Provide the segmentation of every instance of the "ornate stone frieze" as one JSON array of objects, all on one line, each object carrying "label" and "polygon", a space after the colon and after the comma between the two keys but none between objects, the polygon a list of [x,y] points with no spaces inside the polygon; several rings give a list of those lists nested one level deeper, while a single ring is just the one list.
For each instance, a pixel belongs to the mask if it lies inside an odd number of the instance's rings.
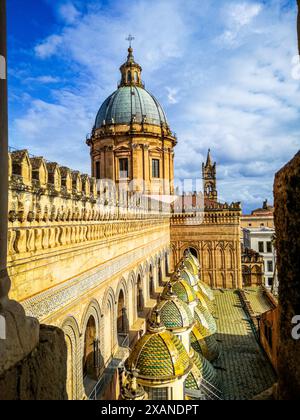
[{"label": "ornate stone frieze", "polygon": [[22,302],[22,304],[27,314],[36,318],[41,321],[62,308],[79,299],[91,290],[102,283],[111,278],[126,271],[134,263],[146,258],[161,248],[166,248],[169,244],[163,239],[159,239],[154,244],[148,245],[143,248],[137,249],[119,258],[113,262],[108,262],[99,267],[72,279],[64,283],[30,298]]}]

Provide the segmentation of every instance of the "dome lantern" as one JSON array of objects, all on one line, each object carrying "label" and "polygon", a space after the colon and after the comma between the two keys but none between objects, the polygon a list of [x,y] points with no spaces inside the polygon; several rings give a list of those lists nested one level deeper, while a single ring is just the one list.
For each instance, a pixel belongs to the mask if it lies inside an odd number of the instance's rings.
[{"label": "dome lantern", "polygon": [[132,86],[144,88],[144,85],[141,78],[142,68],[137,62],[136,64],[133,54],[133,49],[131,46],[128,48],[128,52],[127,61],[120,67],[121,77],[121,81],[118,87],[120,88],[121,87]]}]

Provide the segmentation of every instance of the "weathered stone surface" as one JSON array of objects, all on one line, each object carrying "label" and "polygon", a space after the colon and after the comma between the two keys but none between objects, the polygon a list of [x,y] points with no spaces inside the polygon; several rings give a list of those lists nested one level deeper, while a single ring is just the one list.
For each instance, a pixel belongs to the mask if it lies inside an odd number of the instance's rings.
[{"label": "weathered stone surface", "polygon": [[279,293],[280,319],[280,336],[278,369],[279,373],[279,399],[288,400],[300,400],[300,341],[292,338],[292,320],[295,315],[300,315],[300,205],[300,151],[292,161],[287,164],[276,176],[274,189],[275,197],[275,222],[277,239],[278,265],[278,272],[280,287]]},{"label": "weathered stone surface", "polygon": [[66,390],[67,362],[67,350],[63,332],[55,327],[41,326],[40,335],[40,341],[38,347],[25,359],[0,377],[0,400],[67,400]]},{"label": "weathered stone surface", "polygon": [[39,325],[37,320],[30,317],[26,317],[23,307],[17,302],[6,299],[5,303],[3,305],[3,299],[0,303],[0,314],[4,328],[2,328],[3,339],[0,339],[0,374],[8,370],[17,363],[22,360],[31,353],[36,346],[39,340]]}]

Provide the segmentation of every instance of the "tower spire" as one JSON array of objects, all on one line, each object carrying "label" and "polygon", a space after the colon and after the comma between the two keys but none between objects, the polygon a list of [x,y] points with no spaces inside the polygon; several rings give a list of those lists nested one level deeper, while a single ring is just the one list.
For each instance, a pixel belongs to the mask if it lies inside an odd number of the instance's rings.
[{"label": "tower spire", "polygon": [[211,151],[210,147],[208,150],[207,159],[206,167],[207,166],[212,166]]},{"label": "tower spire", "polygon": [[213,163],[213,161],[211,155],[211,151],[209,148],[208,152],[206,164],[203,163],[202,168],[204,188],[204,197],[206,202],[215,203],[217,203],[218,197],[217,189],[216,168],[216,163]]}]

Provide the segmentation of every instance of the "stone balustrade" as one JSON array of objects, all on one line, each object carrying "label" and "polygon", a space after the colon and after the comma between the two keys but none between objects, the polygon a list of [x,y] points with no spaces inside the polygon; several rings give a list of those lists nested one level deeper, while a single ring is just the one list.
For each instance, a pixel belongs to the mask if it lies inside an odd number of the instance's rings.
[{"label": "stone balustrade", "polygon": [[10,193],[9,220],[12,224],[17,221],[22,223],[26,221],[30,223],[42,221],[46,223],[66,221],[64,222],[96,221],[146,218],[169,214],[169,206],[156,200],[151,199],[141,194],[120,190],[112,185],[110,181],[101,180],[97,183],[96,179],[64,167],[60,167],[57,163],[47,162],[42,158],[30,158],[28,152],[26,150],[9,153],[9,179]]},{"label": "stone balustrade", "polygon": [[104,240],[119,235],[127,234],[140,229],[146,229],[166,223],[166,219],[171,216],[167,205],[138,193],[133,193],[117,189],[108,181],[99,181],[86,175],[51,162],[47,162],[41,157],[30,157],[27,150],[13,152],[9,154],[9,210],[8,253],[10,259],[15,259],[17,255],[37,253],[44,250],[73,245],[86,242]]},{"label": "stone balustrade", "polygon": [[173,225],[197,224],[201,223],[202,224],[239,224],[240,222],[241,211],[240,207],[236,207],[234,205],[226,207],[212,210],[208,209],[199,213],[195,212],[191,213],[176,213],[172,214],[171,223]]}]

